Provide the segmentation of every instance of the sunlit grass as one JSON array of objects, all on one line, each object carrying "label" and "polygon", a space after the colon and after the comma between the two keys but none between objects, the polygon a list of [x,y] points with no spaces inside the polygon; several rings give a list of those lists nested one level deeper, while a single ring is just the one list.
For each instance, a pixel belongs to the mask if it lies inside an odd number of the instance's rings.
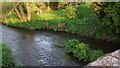
[{"label": "sunlit grass", "polygon": [[36,19],[39,20],[50,20],[59,19],[57,20],[63,19],[66,17],[62,16],[62,14],[61,10],[57,11],[59,10],[52,11],[54,10],[49,10],[51,11],[46,11],[38,15],[35,16],[37,16]]},{"label": "sunlit grass", "polygon": [[59,16],[52,14],[48,13],[50,14],[43,13],[39,15],[40,18],[38,19],[44,20],[48,20],[59,19],[63,19],[64,17]]},{"label": "sunlit grass", "polygon": [[19,19],[17,18],[11,18],[9,19],[8,20],[8,21],[14,23],[19,22]]}]

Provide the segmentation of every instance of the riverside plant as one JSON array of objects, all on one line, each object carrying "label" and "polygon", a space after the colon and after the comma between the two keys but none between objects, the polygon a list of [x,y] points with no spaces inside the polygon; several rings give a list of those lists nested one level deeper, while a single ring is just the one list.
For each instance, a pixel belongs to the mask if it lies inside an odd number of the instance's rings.
[{"label": "riverside plant", "polygon": [[89,48],[89,45],[84,43],[80,43],[79,41],[74,39],[71,39],[67,41],[66,44],[66,49],[67,53],[72,53],[74,57],[78,58],[80,62],[82,60],[87,62],[96,60],[98,58],[102,56],[104,55],[102,54],[104,54],[102,50],[91,50],[93,49]]},{"label": "riverside plant", "polygon": [[7,45],[2,43],[1,45],[0,43],[0,45],[2,48],[2,68],[5,68],[14,67],[14,64],[12,55],[11,50]]}]

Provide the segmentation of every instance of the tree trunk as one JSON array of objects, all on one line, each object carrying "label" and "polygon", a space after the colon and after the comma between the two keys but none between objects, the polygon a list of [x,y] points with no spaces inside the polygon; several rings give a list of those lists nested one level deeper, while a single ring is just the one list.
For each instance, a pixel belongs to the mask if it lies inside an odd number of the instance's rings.
[{"label": "tree trunk", "polygon": [[26,20],[26,18],[22,8],[20,4],[19,5],[20,13],[22,16],[22,18],[25,22]]},{"label": "tree trunk", "polygon": [[25,4],[27,11],[27,19],[30,20],[31,20],[31,4],[28,2],[25,3]]},{"label": "tree trunk", "polygon": [[19,12],[15,6],[14,7],[14,3],[13,5],[15,10],[15,11],[17,14],[21,22],[22,20],[23,22],[23,20]]}]

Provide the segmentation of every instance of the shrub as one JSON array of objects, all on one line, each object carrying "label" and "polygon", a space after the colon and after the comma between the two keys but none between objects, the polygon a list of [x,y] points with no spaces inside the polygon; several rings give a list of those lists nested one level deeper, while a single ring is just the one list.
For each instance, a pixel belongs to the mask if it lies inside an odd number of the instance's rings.
[{"label": "shrub", "polygon": [[116,2],[118,3],[109,3],[103,8],[105,15],[103,19],[103,22],[106,27],[109,27],[111,35],[113,33],[120,34],[120,27],[119,29],[120,25],[120,22],[119,24],[120,18],[119,20],[120,16],[120,12],[119,14],[120,10],[119,11],[120,7],[120,2]]},{"label": "shrub", "polygon": [[77,40],[73,39],[69,40],[66,42],[66,47],[67,53],[72,53],[74,57],[78,58],[80,62],[82,60],[87,61],[91,61],[95,60],[103,55],[103,51],[99,50],[93,50],[89,48],[88,44],[81,43]]},{"label": "shrub", "polygon": [[105,31],[101,33],[104,33],[105,37],[108,37],[109,40],[115,41],[119,41],[120,39],[119,40],[120,34],[120,27],[119,29],[120,25],[120,22],[119,24],[120,18],[119,20],[120,16],[120,9],[119,11],[120,7],[120,2],[93,2],[93,4],[91,6],[93,9],[95,13],[99,18],[99,19],[101,22],[102,23],[103,23],[104,28],[102,29],[101,27],[101,31]]},{"label": "shrub", "polygon": [[72,40],[68,40],[66,43],[67,52],[70,53],[74,51],[75,48],[76,50],[76,45],[79,44],[79,41],[74,39],[70,39]]},{"label": "shrub", "polygon": [[93,13],[92,9],[87,6],[79,6],[77,9],[77,14],[79,18],[83,18],[83,17],[87,18],[91,16]]},{"label": "shrub", "polygon": [[91,50],[89,54],[90,56],[90,60],[93,61],[97,59],[98,58],[103,55],[103,54],[102,50]]},{"label": "shrub", "polygon": [[74,53],[74,56],[78,57],[79,60],[83,60],[82,59],[85,61],[87,61],[87,60],[89,56],[88,53],[89,55],[89,51],[90,49],[87,44],[81,43],[80,43],[76,46],[76,50],[73,51],[76,51],[72,53]]}]

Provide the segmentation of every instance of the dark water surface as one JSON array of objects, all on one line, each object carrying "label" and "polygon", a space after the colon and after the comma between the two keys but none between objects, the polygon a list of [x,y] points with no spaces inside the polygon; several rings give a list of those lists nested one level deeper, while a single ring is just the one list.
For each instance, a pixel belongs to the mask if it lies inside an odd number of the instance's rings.
[{"label": "dark water surface", "polygon": [[83,62],[81,62],[77,60],[71,56],[65,53],[65,49],[63,48],[59,48],[54,46],[54,42],[55,44],[56,42],[62,45],[64,45],[64,42],[68,39],[72,39],[72,38],[80,40],[81,42],[88,43],[92,49],[101,49],[105,52],[111,52],[120,48],[119,45],[120,44],[114,44],[101,41],[96,40],[89,38],[83,37],[76,35],[71,35],[67,33],[63,32],[58,32],[43,30],[31,30],[21,29],[9,27],[1,24],[0,25],[2,25],[2,29],[0,29],[0,32],[2,32],[2,42],[7,43],[8,45],[11,49],[13,53],[13,56],[17,66],[39,66],[43,65],[48,66],[83,66],[87,63]]}]

